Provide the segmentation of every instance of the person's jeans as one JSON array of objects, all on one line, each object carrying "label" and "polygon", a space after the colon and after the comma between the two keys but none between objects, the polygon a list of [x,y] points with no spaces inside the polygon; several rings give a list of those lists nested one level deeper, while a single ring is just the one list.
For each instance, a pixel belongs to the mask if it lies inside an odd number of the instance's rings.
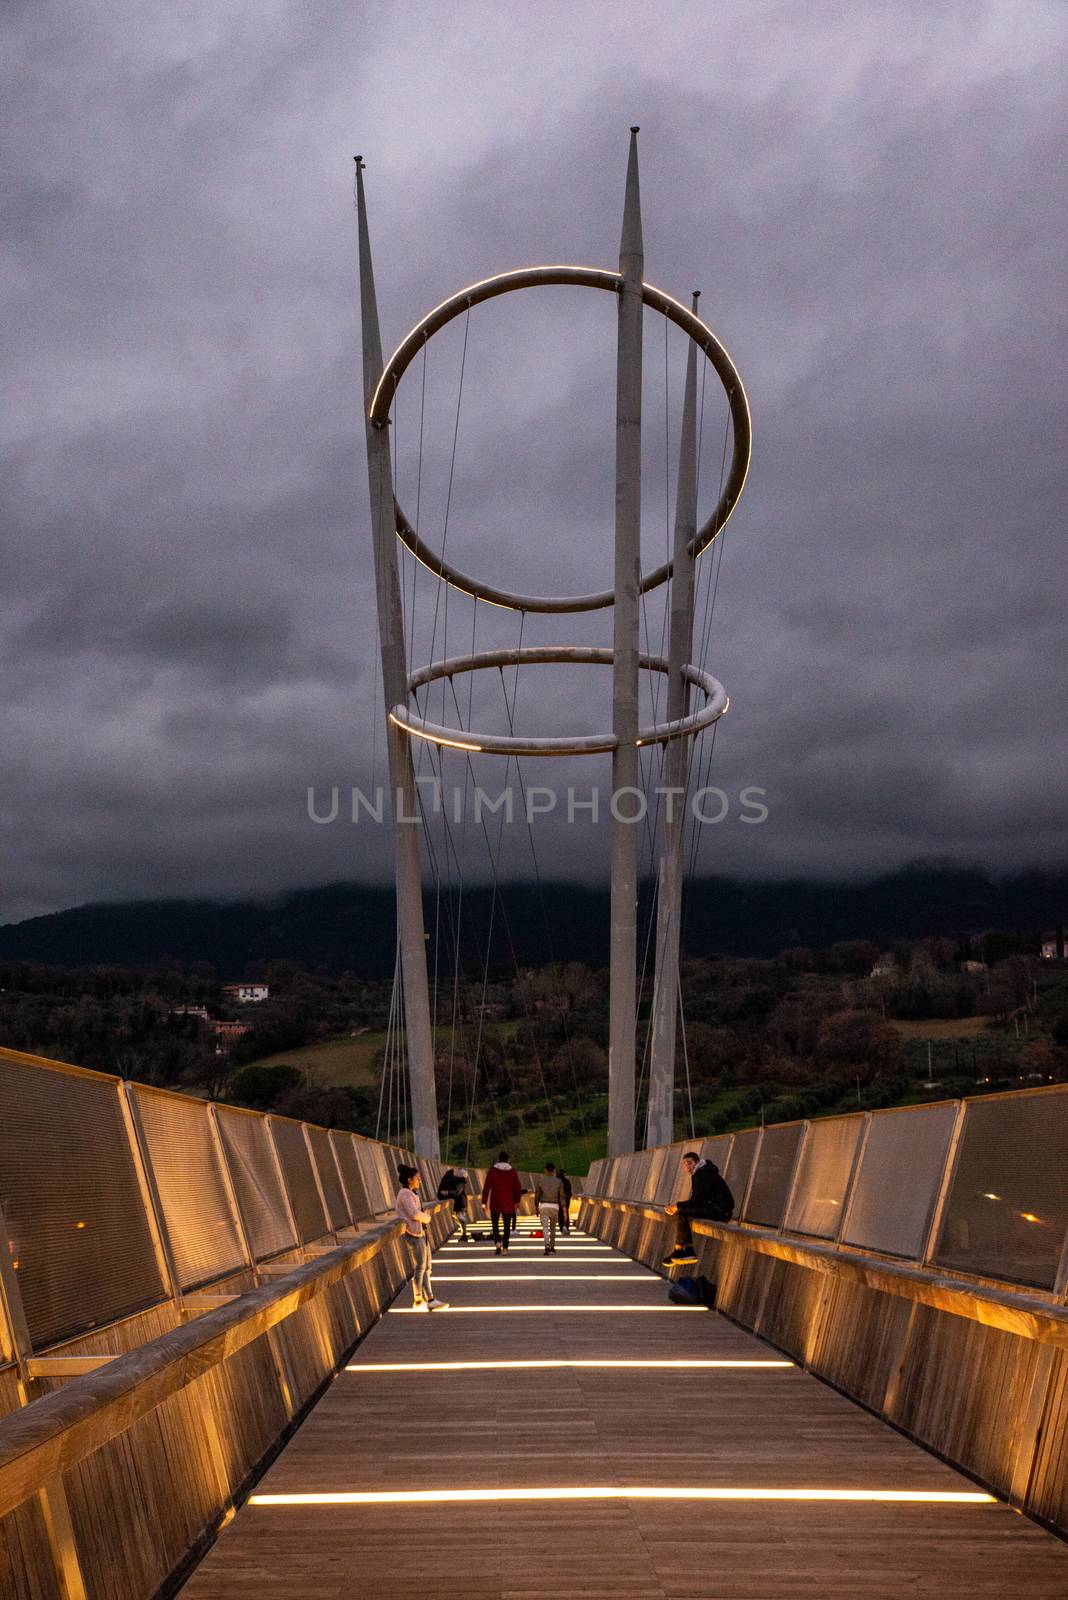
[{"label": "person's jeans", "polygon": [[555,1246],[557,1226],[560,1215],[560,1206],[548,1203],[539,1205],[539,1214],[545,1247],[550,1248]]},{"label": "person's jeans", "polygon": [[563,1235],[568,1235],[570,1232],[570,1221],[569,1206],[566,1201],[560,1204],[559,1213],[560,1230]]},{"label": "person's jeans", "polygon": [[431,1282],[431,1253],[429,1240],[425,1235],[415,1236],[406,1232],[403,1236],[412,1265],[412,1282],[414,1303],[428,1302],[434,1298]]},{"label": "person's jeans", "polygon": [[683,1200],[678,1203],[676,1222],[676,1247],[693,1249],[693,1237],[690,1218],[707,1218],[715,1221],[716,1213],[708,1207],[697,1202]]},{"label": "person's jeans", "polygon": [[454,1202],[454,1213],[456,1220],[459,1224],[461,1231],[461,1236],[466,1239],[467,1235],[467,1202],[465,1198]]},{"label": "person's jeans", "polygon": [[492,1236],[495,1244],[502,1243],[500,1229],[503,1224],[503,1248],[508,1249],[510,1236],[515,1219],[515,1213],[491,1211]]}]

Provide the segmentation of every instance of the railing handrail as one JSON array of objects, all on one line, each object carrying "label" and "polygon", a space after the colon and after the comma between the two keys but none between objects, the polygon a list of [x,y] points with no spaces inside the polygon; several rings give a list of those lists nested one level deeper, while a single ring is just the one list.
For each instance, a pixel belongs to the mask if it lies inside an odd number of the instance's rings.
[{"label": "railing handrail", "polygon": [[[232,1301],[109,1361],[95,1372],[71,1379],[63,1388],[0,1420],[0,1518],[164,1402],[254,1341],[370,1259],[405,1228],[402,1219],[381,1224],[310,1262],[295,1264],[292,1272],[267,1285],[249,1290]],[[434,1215],[452,1202],[431,1200],[425,1206]]]},{"label": "railing handrail", "polygon": [[[749,1250],[937,1309],[1047,1345],[1068,1349],[1068,1307],[1038,1296],[1049,1293],[1042,1290],[1000,1289],[983,1282],[948,1276],[932,1268],[874,1257],[851,1249],[759,1228],[747,1223],[723,1223],[701,1218],[690,1218],[693,1232],[726,1242],[738,1243]],[[585,1202],[659,1221],[670,1220],[664,1204],[584,1195]]]}]

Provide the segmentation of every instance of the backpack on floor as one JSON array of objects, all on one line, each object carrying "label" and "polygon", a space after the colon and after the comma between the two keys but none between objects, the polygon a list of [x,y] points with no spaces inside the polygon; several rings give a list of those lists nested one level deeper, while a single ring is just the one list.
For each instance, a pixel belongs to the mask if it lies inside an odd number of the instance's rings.
[{"label": "backpack on floor", "polygon": [[693,1305],[702,1303],[698,1287],[698,1282],[693,1276],[685,1275],[672,1283],[668,1291],[668,1299],[674,1304]]}]

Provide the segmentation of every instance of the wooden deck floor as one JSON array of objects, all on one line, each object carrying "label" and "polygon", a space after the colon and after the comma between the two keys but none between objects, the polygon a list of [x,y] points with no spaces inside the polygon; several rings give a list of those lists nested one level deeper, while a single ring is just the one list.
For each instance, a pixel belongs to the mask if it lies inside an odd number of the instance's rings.
[{"label": "wooden deck floor", "polygon": [[[1066,1600],[1068,1548],[1002,1504],[759,1499],[762,1490],[869,1490],[977,1494],[976,1486],[795,1366],[664,1366],[442,1367],[441,1362],[781,1362],[783,1358],[714,1313],[668,1310],[663,1280],[606,1247],[578,1236],[546,1261],[539,1243],[522,1240],[502,1259],[484,1245],[446,1246],[436,1259],[435,1286],[452,1309],[431,1315],[410,1313],[408,1291],[374,1329],[182,1591],[182,1600],[398,1600],[403,1597],[498,1600],[894,1600],[911,1595],[951,1600]],[[530,1496],[518,1500],[277,1504],[258,1497],[505,1488]],[[755,1491],[741,1499],[584,1498],[583,1485],[612,1490],[702,1488]],[[571,1494],[547,1499],[546,1487]]]}]

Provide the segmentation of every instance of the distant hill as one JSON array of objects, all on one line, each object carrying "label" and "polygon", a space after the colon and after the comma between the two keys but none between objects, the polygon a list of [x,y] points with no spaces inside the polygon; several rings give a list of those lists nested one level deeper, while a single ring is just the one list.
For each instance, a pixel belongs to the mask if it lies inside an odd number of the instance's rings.
[{"label": "distant hill", "polygon": [[[0,958],[66,965],[106,964],[150,966],[166,960],[211,964],[221,976],[244,976],[270,959],[288,959],[322,971],[349,971],[372,978],[390,975],[394,959],[393,895],[390,888],[340,884],[285,893],[268,901],[149,900],[89,905],[0,927]],[[867,882],[769,881],[711,878],[696,881],[687,891],[684,946],[690,956],[720,952],[768,956],[789,945],[826,946],[838,940],[867,938],[882,944],[898,936],[957,935],[991,928],[1039,932],[1068,919],[1068,871],[993,879],[984,872],[922,862]],[[539,965],[551,959],[607,963],[608,892],[568,883],[502,884],[494,924],[494,964],[511,968],[513,947],[519,963]],[[465,888],[461,942],[465,962],[479,963],[489,919],[490,887]],[[435,905],[428,895],[425,924],[431,933],[435,925]],[[448,912],[443,900],[439,925],[448,927]]]}]

